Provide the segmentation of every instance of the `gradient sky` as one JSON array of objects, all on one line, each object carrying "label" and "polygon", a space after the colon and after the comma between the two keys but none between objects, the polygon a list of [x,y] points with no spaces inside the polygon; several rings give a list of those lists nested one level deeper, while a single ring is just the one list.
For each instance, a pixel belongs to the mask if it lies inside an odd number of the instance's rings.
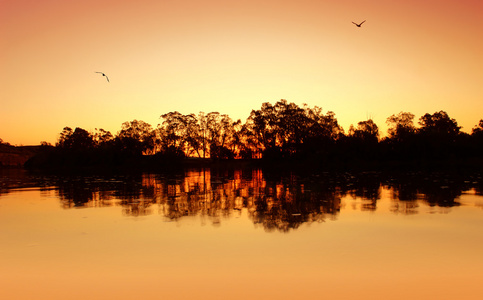
[{"label": "gradient sky", "polygon": [[[320,106],[324,112],[333,111],[346,132],[351,125],[371,117],[385,134],[387,128],[385,122],[390,115],[405,111],[415,114],[416,122],[422,114],[445,110],[468,133],[483,117],[483,0],[345,0],[331,1],[317,0],[277,1],[251,0],[180,0],[174,1],[146,0],[129,1],[93,0],[0,0],[0,138],[12,144],[32,145],[44,141],[55,143],[64,126],[81,127],[90,131],[100,127],[116,134],[124,121],[142,120],[156,127],[163,113],[178,111],[184,114],[217,111],[245,121],[252,109],[259,109],[263,102],[274,103],[282,98],[299,105]],[[360,29],[350,23],[367,20]],[[109,77],[109,83],[96,71],[105,72]]]}]

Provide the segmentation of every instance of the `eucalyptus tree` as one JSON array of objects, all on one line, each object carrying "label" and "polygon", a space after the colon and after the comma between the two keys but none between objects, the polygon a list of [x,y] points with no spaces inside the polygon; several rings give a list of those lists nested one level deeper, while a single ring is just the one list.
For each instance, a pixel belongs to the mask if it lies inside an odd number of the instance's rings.
[{"label": "eucalyptus tree", "polygon": [[204,124],[206,127],[206,138],[209,149],[210,158],[221,158],[223,159],[235,157],[235,152],[236,144],[239,138],[237,131],[236,133],[235,125],[239,124],[241,121],[233,122],[232,119],[226,114],[221,114],[217,112],[211,112],[206,115],[206,121]]},{"label": "eucalyptus tree", "polygon": [[110,143],[114,140],[114,137],[110,131],[107,131],[101,128],[99,129],[96,128],[95,131],[94,135],[93,133],[93,138],[97,146],[101,146],[106,145]]},{"label": "eucalyptus tree", "polygon": [[77,126],[74,131],[69,127],[64,127],[62,132],[60,134],[59,141],[58,139],[57,147],[64,149],[79,150],[91,149],[94,148],[95,144],[94,138],[92,134],[85,130]]},{"label": "eucalyptus tree", "polygon": [[143,121],[139,120],[134,120],[130,122],[124,122],[121,127],[121,129],[118,133],[116,137],[116,143],[120,150],[124,152],[130,153],[134,155],[149,154],[154,154],[155,137],[155,133],[151,125]]},{"label": "eucalyptus tree", "polygon": [[302,107],[282,99],[273,105],[269,103],[263,103],[261,109],[252,111],[246,123],[246,129],[247,139],[250,143],[256,152],[261,152],[266,157],[291,157],[305,155],[309,153],[314,153],[322,149],[326,150],[327,146],[337,140],[343,132],[337,121],[333,112],[328,112],[325,116],[322,112],[322,109],[318,107],[310,108],[306,105]]},{"label": "eucalyptus tree", "polygon": [[158,151],[162,153],[171,153],[175,154],[183,153],[184,156],[186,139],[185,135],[186,129],[186,123],[185,116],[177,111],[171,112],[161,115],[162,123],[158,125],[157,131],[159,147]]},{"label": "eucalyptus tree", "polygon": [[377,158],[379,154],[379,131],[378,127],[372,119],[358,122],[357,127],[350,126],[347,137],[346,135],[340,144],[340,155],[343,160],[354,161],[362,161],[373,160]]},{"label": "eucalyptus tree", "polygon": [[413,121],[414,117],[414,114],[407,112],[401,112],[396,115],[394,114],[387,118],[386,122],[389,126],[388,130],[388,134],[389,138],[401,141],[406,139],[411,136],[415,134],[417,130],[415,126]]},{"label": "eucalyptus tree", "polygon": [[305,113],[310,121],[307,135],[310,137],[323,137],[327,139],[335,140],[339,139],[344,132],[341,126],[339,125],[334,112],[329,111],[324,115],[322,112],[322,108],[315,106],[313,109],[305,105]]},{"label": "eucalyptus tree", "polygon": [[377,143],[378,141],[379,135],[379,131],[378,127],[372,119],[367,119],[369,120],[358,122],[357,127],[355,128],[351,126],[351,128],[349,131],[349,135],[353,137],[361,140],[367,143]]},{"label": "eucalyptus tree", "polygon": [[460,132],[461,127],[457,123],[455,119],[449,117],[445,111],[440,111],[432,114],[427,113],[419,119],[419,125],[421,125],[420,132],[424,134],[443,136],[449,137],[453,137],[457,136]]},{"label": "eucalyptus tree", "polygon": [[464,155],[465,149],[459,146],[466,139],[464,135],[460,133],[460,128],[455,119],[449,117],[445,111],[441,111],[431,114],[427,113],[419,119],[419,123],[421,126],[418,131],[418,144],[420,151],[420,153],[424,158],[432,160],[437,159],[445,159],[456,156]]},{"label": "eucalyptus tree", "polygon": [[275,104],[274,108],[276,124],[276,141],[281,150],[283,156],[291,156],[297,153],[307,136],[307,129],[311,123],[304,111],[305,110],[294,103],[289,103],[285,100],[281,100]]},{"label": "eucalyptus tree", "polygon": [[276,147],[276,132],[278,129],[276,126],[276,119],[273,106],[266,101],[259,110],[252,110],[246,121],[244,131],[247,146],[254,152],[256,156],[260,155],[263,152]]},{"label": "eucalyptus tree", "polygon": [[295,104],[282,99],[273,105],[269,103],[263,103],[260,110],[253,110],[247,120],[245,131],[247,135],[247,140],[256,153],[263,153],[264,157],[274,158],[289,157],[295,154],[299,149],[306,135],[306,131],[308,120],[304,110]]}]

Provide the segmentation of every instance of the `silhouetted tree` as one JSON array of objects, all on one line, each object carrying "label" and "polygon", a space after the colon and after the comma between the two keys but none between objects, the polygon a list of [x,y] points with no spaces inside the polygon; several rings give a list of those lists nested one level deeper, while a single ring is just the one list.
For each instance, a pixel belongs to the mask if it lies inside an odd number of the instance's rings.
[{"label": "silhouetted tree", "polygon": [[252,110],[246,122],[246,127],[244,131],[248,145],[256,154],[271,151],[276,148],[276,136],[278,128],[276,126],[276,118],[273,106],[267,102],[262,104],[261,110]]},{"label": "silhouetted tree", "polygon": [[471,140],[471,149],[473,156],[482,157],[483,157],[483,119],[479,121],[479,124],[472,129]]},{"label": "silhouetted tree", "polygon": [[419,137],[418,142],[421,153],[425,159],[433,160],[434,159],[443,159],[456,156],[457,152],[464,150],[462,149],[458,149],[457,140],[460,134],[460,128],[455,119],[450,118],[447,113],[443,111],[439,111],[432,114],[427,113],[420,118],[419,123],[421,126],[418,132]]},{"label": "silhouetted tree", "polygon": [[337,139],[342,130],[335,118],[335,114],[328,112],[327,115],[323,115],[319,107],[310,108],[306,107],[302,108],[293,103],[289,103],[285,100],[281,100],[273,105],[264,102],[260,110],[253,110],[247,120],[245,130],[249,144],[255,152],[262,153],[264,158],[290,158],[299,157],[309,152],[317,151],[317,148],[309,150],[309,147],[319,147],[323,148],[327,141],[332,141]]},{"label": "silhouetted tree", "polygon": [[306,130],[310,123],[303,109],[293,103],[289,103],[285,100],[281,100],[276,103],[274,107],[276,124],[276,141],[281,150],[282,157],[287,157],[285,158],[293,157],[300,149],[306,136]]},{"label": "silhouetted tree", "polygon": [[145,153],[153,154],[154,151],[155,133],[153,130],[151,125],[143,121],[134,120],[130,122],[124,122],[121,129],[117,135],[116,140],[116,145],[122,152],[127,153],[133,155],[141,155]]},{"label": "silhouetted tree", "polygon": [[92,134],[85,130],[81,128],[77,127],[74,131],[69,127],[65,127],[61,133],[57,145],[61,148],[65,149],[78,150],[82,150],[91,149],[95,146],[95,142]]},{"label": "silhouetted tree", "polygon": [[60,133],[58,141],[55,148],[48,147],[44,147],[39,156],[33,160],[33,165],[40,164],[45,164],[50,167],[55,166],[70,167],[88,166],[99,163],[102,159],[96,151],[96,147],[97,145],[93,134],[83,129],[78,127],[73,130],[69,127],[64,127],[62,132]]},{"label": "silhouetted tree", "polygon": [[161,115],[161,117],[159,117],[163,119],[163,123],[158,125],[157,131],[159,138],[159,152],[168,154],[169,153],[175,154],[184,153],[184,133],[185,127],[183,118],[185,117],[179,112],[176,111]]},{"label": "silhouetted tree", "polygon": [[239,118],[238,120],[232,123],[231,126],[231,136],[229,144],[227,146],[235,156],[239,158],[241,157],[240,152],[241,154],[242,149],[244,149],[243,138],[243,130],[244,126]]},{"label": "silhouetted tree", "polygon": [[97,146],[102,146],[107,144],[113,141],[114,140],[114,136],[111,134],[112,133],[101,128],[99,129],[96,128],[94,133],[93,138]]},{"label": "silhouetted tree", "polygon": [[449,117],[447,113],[443,111],[439,111],[432,114],[427,113],[420,118],[419,123],[422,127],[418,130],[424,134],[438,135],[448,137],[455,137],[459,132],[461,127],[459,127],[455,119]]},{"label": "silhouetted tree", "polygon": [[413,123],[414,114],[407,112],[401,112],[396,115],[392,115],[387,118],[386,122],[389,126],[388,130],[388,134],[390,138],[400,141],[404,141],[405,140],[416,132],[416,129]]},{"label": "silhouetted tree", "polygon": [[309,160],[325,163],[332,161],[337,154],[336,144],[343,135],[343,129],[338,123],[334,113],[330,111],[324,115],[321,108],[316,106],[312,108],[305,106],[305,113],[307,117],[306,122],[305,138],[302,145],[302,150],[299,154],[299,156]]},{"label": "silhouetted tree", "polygon": [[305,106],[305,113],[307,117],[308,121],[308,137],[321,137],[328,138],[333,140],[337,140],[343,132],[343,128],[339,125],[334,112],[328,111],[325,116],[322,112],[322,108],[316,106],[312,108]]},{"label": "silhouetted tree", "polygon": [[234,123],[229,116],[225,114],[221,115],[217,112],[211,112],[206,115],[206,122],[202,123],[207,127],[204,131],[206,134],[207,143],[209,144],[209,153],[211,158],[220,159],[230,159],[235,157],[235,153],[233,147],[229,147],[235,144],[235,140],[236,136],[235,128],[236,122]]},{"label": "silhouetted tree", "polygon": [[163,123],[158,126],[159,143],[161,152],[174,152],[172,151],[182,152],[187,156],[192,156],[195,154],[199,157],[208,158],[235,158],[235,150],[238,146],[240,139],[241,121],[234,122],[225,114],[221,114],[217,112],[211,112],[207,114],[201,111],[198,115],[192,114],[186,116],[178,112],[166,114],[161,116]]},{"label": "silhouetted tree", "polygon": [[183,115],[181,119],[183,123],[183,129],[184,137],[182,140],[184,144],[185,154],[186,156],[190,156],[195,153],[200,157],[203,155],[204,158],[206,155],[206,141],[204,127],[200,124],[200,120],[203,120],[202,116],[204,113],[200,112],[197,118],[196,114]]},{"label": "silhouetted tree", "polygon": [[246,124],[241,125],[239,130],[237,139],[238,157],[243,159],[247,159],[260,158],[261,154],[258,150],[258,141],[256,137],[250,128],[250,126]]},{"label": "silhouetted tree", "polygon": [[[379,140],[379,129],[372,119],[359,122],[355,128],[352,124],[346,136],[332,111],[322,114],[322,109],[316,106],[311,108],[305,104],[301,107],[283,99],[273,104],[263,103],[260,109],[252,111],[244,124],[238,119],[235,123],[228,115],[215,112],[184,115],[176,111],[161,115],[162,122],[154,131],[150,124],[136,120],[123,123],[120,131],[114,136],[108,131],[97,129],[92,133],[78,127],[74,130],[69,127],[63,128],[55,148],[47,146],[42,161],[46,162],[50,160],[54,164],[85,164],[118,165],[128,160],[128,165],[137,165],[139,161],[150,162],[159,162],[158,158],[175,158],[192,157],[220,159],[242,158],[246,159],[259,158],[270,160],[289,160],[295,162],[310,162],[310,166],[341,166],[362,165],[366,161],[373,163],[385,161],[405,163],[409,162],[442,161],[446,159],[474,158],[483,156],[483,119],[474,127],[471,135],[461,132],[456,120],[451,118],[443,111],[423,115],[419,120],[420,129],[414,126],[414,113],[402,112],[389,116],[385,122],[389,125],[387,137]],[[155,158],[141,155],[158,154]],[[46,158],[48,150],[54,154]]]},{"label": "silhouetted tree", "polygon": [[358,124],[357,128],[352,128],[352,130],[350,130],[349,134],[355,138],[360,139],[365,142],[370,143],[377,143],[379,136],[379,131],[378,127],[371,118],[370,120],[358,122]]},{"label": "silhouetted tree", "polygon": [[163,120],[162,124],[158,125],[157,134],[158,132],[160,148],[159,151],[164,154],[179,156],[189,156],[195,152],[196,152],[200,158],[202,154],[201,149],[202,141],[200,138],[200,129],[197,118],[194,114],[184,115],[176,111],[160,116]]},{"label": "silhouetted tree", "polygon": [[389,125],[388,132],[388,137],[382,140],[380,144],[381,151],[384,153],[384,158],[393,161],[405,161],[416,158],[419,152],[417,138],[417,130],[413,122],[414,114],[407,112],[401,112],[398,114],[389,116],[385,122]]},{"label": "silhouetted tree", "polygon": [[72,136],[73,132],[72,128],[68,127],[64,127],[62,131],[59,135],[59,138],[57,144],[55,145],[62,148],[67,147],[68,147],[70,137]]},{"label": "silhouetted tree", "polygon": [[372,119],[359,122],[356,128],[352,124],[347,135],[340,141],[339,145],[341,153],[341,159],[353,162],[369,161],[375,160],[379,155],[379,129]]},{"label": "silhouetted tree", "polygon": [[472,129],[472,134],[474,135],[478,135],[483,134],[483,120],[482,118],[479,122],[479,124]]}]

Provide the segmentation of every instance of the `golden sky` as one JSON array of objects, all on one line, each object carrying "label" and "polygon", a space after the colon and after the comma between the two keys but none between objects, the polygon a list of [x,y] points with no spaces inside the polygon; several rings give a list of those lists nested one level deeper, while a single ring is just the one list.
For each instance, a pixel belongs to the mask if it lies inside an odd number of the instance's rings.
[{"label": "golden sky", "polygon": [[[444,110],[468,133],[483,117],[483,0],[340,0],[336,1],[312,0],[236,0],[174,0],[170,1],[150,0],[125,1],[99,0],[0,0],[0,138],[12,144],[32,145],[44,141],[55,143],[64,126],[81,127],[90,131],[100,127],[116,134],[124,121],[142,120],[156,127],[163,113],[178,111],[184,114],[217,111],[245,121],[252,109],[259,109],[263,102],[275,102],[282,99],[302,105],[319,106],[326,112],[332,110],[345,130],[351,125],[371,117],[385,134],[385,118],[402,111],[413,112],[416,120],[424,114]],[[359,28],[350,23],[368,20]],[[107,73],[110,82],[100,75],[96,71]]]}]

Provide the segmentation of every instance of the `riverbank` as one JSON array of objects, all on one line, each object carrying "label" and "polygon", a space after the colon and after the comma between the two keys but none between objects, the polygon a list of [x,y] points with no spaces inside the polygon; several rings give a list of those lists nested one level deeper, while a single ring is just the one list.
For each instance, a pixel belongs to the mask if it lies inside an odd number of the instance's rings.
[{"label": "riverbank", "polygon": [[214,169],[231,169],[262,168],[273,173],[282,172],[310,173],[352,171],[360,172],[369,171],[422,171],[426,172],[439,171],[455,171],[459,172],[483,170],[483,158],[476,157],[447,159],[405,160],[370,160],[344,159],[330,160],[326,159],[316,160],[289,160],[243,159],[218,160],[207,158],[188,158],[168,157],[157,155],[146,155],[135,157],[109,156],[101,157],[92,157],[80,154],[63,157],[53,152],[44,152],[31,157],[23,166],[19,164],[15,167],[22,167],[29,170],[53,172],[91,172],[95,173],[114,172],[150,172],[179,171],[185,169],[207,168]]},{"label": "riverbank", "polygon": [[15,146],[3,144],[0,144],[0,168],[14,168],[23,167],[26,162],[37,154],[40,150],[41,146]]}]

